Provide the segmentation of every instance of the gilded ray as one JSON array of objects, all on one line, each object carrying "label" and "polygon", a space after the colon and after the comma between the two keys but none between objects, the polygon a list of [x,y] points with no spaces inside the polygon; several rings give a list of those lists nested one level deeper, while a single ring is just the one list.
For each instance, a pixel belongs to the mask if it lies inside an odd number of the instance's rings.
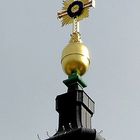
[{"label": "gilded ray", "polygon": [[65,10],[63,11],[67,10],[67,9],[72,2],[74,2],[74,0],[65,0],[67,1],[63,1],[63,6],[62,10]]}]

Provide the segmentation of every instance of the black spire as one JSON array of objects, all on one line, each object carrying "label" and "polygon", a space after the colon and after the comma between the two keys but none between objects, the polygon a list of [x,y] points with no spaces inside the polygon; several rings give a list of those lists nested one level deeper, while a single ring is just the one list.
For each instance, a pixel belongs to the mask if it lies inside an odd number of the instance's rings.
[{"label": "black spire", "polygon": [[65,93],[57,96],[56,99],[56,110],[59,114],[59,121],[58,130],[55,135],[46,140],[72,140],[77,139],[86,140],[103,140],[101,136],[100,139],[96,138],[98,137],[95,129],[92,129],[91,123],[91,119],[94,113],[94,108],[95,104],[93,100],[84,92],[83,88],[87,86],[85,84],[82,80],[78,74],[75,73],[71,75],[67,80],[63,81],[68,88],[68,91]]}]

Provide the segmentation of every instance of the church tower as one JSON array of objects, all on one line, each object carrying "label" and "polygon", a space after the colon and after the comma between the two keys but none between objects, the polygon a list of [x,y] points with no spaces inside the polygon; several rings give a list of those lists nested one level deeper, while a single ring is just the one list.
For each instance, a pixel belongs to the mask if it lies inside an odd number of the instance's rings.
[{"label": "church tower", "polygon": [[71,24],[73,25],[73,27],[70,40],[69,42],[63,50],[61,59],[61,63],[63,71],[65,72],[68,77],[68,79],[64,80],[63,83],[67,86],[67,90],[66,93],[57,96],[56,99],[56,110],[59,114],[59,121],[58,128],[57,132],[53,136],[46,140],[76,140],[74,139],[80,140],[78,139],[85,140],[104,140],[104,138],[100,136],[100,134],[96,132],[96,129],[93,129],[91,124],[91,120],[94,113],[95,104],[93,100],[89,97],[87,93],[85,93],[84,89],[87,85],[85,83],[82,79],[82,77],[87,71],[90,65],[90,57],[88,49],[86,45],[82,42],[81,35],[79,29],[79,22],[85,18],[89,17],[89,8],[91,7],[95,8],[95,0],[67,0],[63,1],[63,7],[61,12],[58,12],[58,17],[61,21],[63,26]]}]

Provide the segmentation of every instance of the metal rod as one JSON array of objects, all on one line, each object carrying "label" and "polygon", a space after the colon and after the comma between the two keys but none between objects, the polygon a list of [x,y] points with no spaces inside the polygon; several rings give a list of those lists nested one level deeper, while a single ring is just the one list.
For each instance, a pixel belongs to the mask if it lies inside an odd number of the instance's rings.
[{"label": "metal rod", "polygon": [[76,17],[73,22],[73,32],[79,32],[79,20],[78,22]]}]

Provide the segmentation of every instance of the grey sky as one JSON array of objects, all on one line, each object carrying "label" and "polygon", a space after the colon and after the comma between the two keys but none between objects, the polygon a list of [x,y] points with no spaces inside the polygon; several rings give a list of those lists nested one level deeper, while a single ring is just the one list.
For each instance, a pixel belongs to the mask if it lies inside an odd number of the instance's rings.
[{"label": "grey sky", "polygon": [[[55,97],[59,94],[66,92],[66,88],[62,81],[68,77],[63,72],[61,68],[60,59],[63,48],[68,43],[71,30],[71,26],[68,26],[61,28],[61,23],[57,20],[56,15],[57,11],[61,9],[63,0],[0,0],[0,140],[37,140],[37,134],[40,134],[40,138],[47,138],[46,133],[47,130],[51,136],[55,133],[55,129],[57,129],[58,115],[55,109]],[[107,140],[124,140],[139,139],[140,121],[139,122],[140,114],[140,29],[140,0],[108,0],[104,1],[98,0],[96,3],[96,9],[91,9],[89,18],[81,22],[80,26],[80,31],[82,35],[82,39],[89,49],[91,53],[91,65],[89,70],[83,78],[89,86],[85,90],[88,95],[96,102],[96,111],[92,121],[92,126],[99,131],[104,130],[102,134]]]}]

